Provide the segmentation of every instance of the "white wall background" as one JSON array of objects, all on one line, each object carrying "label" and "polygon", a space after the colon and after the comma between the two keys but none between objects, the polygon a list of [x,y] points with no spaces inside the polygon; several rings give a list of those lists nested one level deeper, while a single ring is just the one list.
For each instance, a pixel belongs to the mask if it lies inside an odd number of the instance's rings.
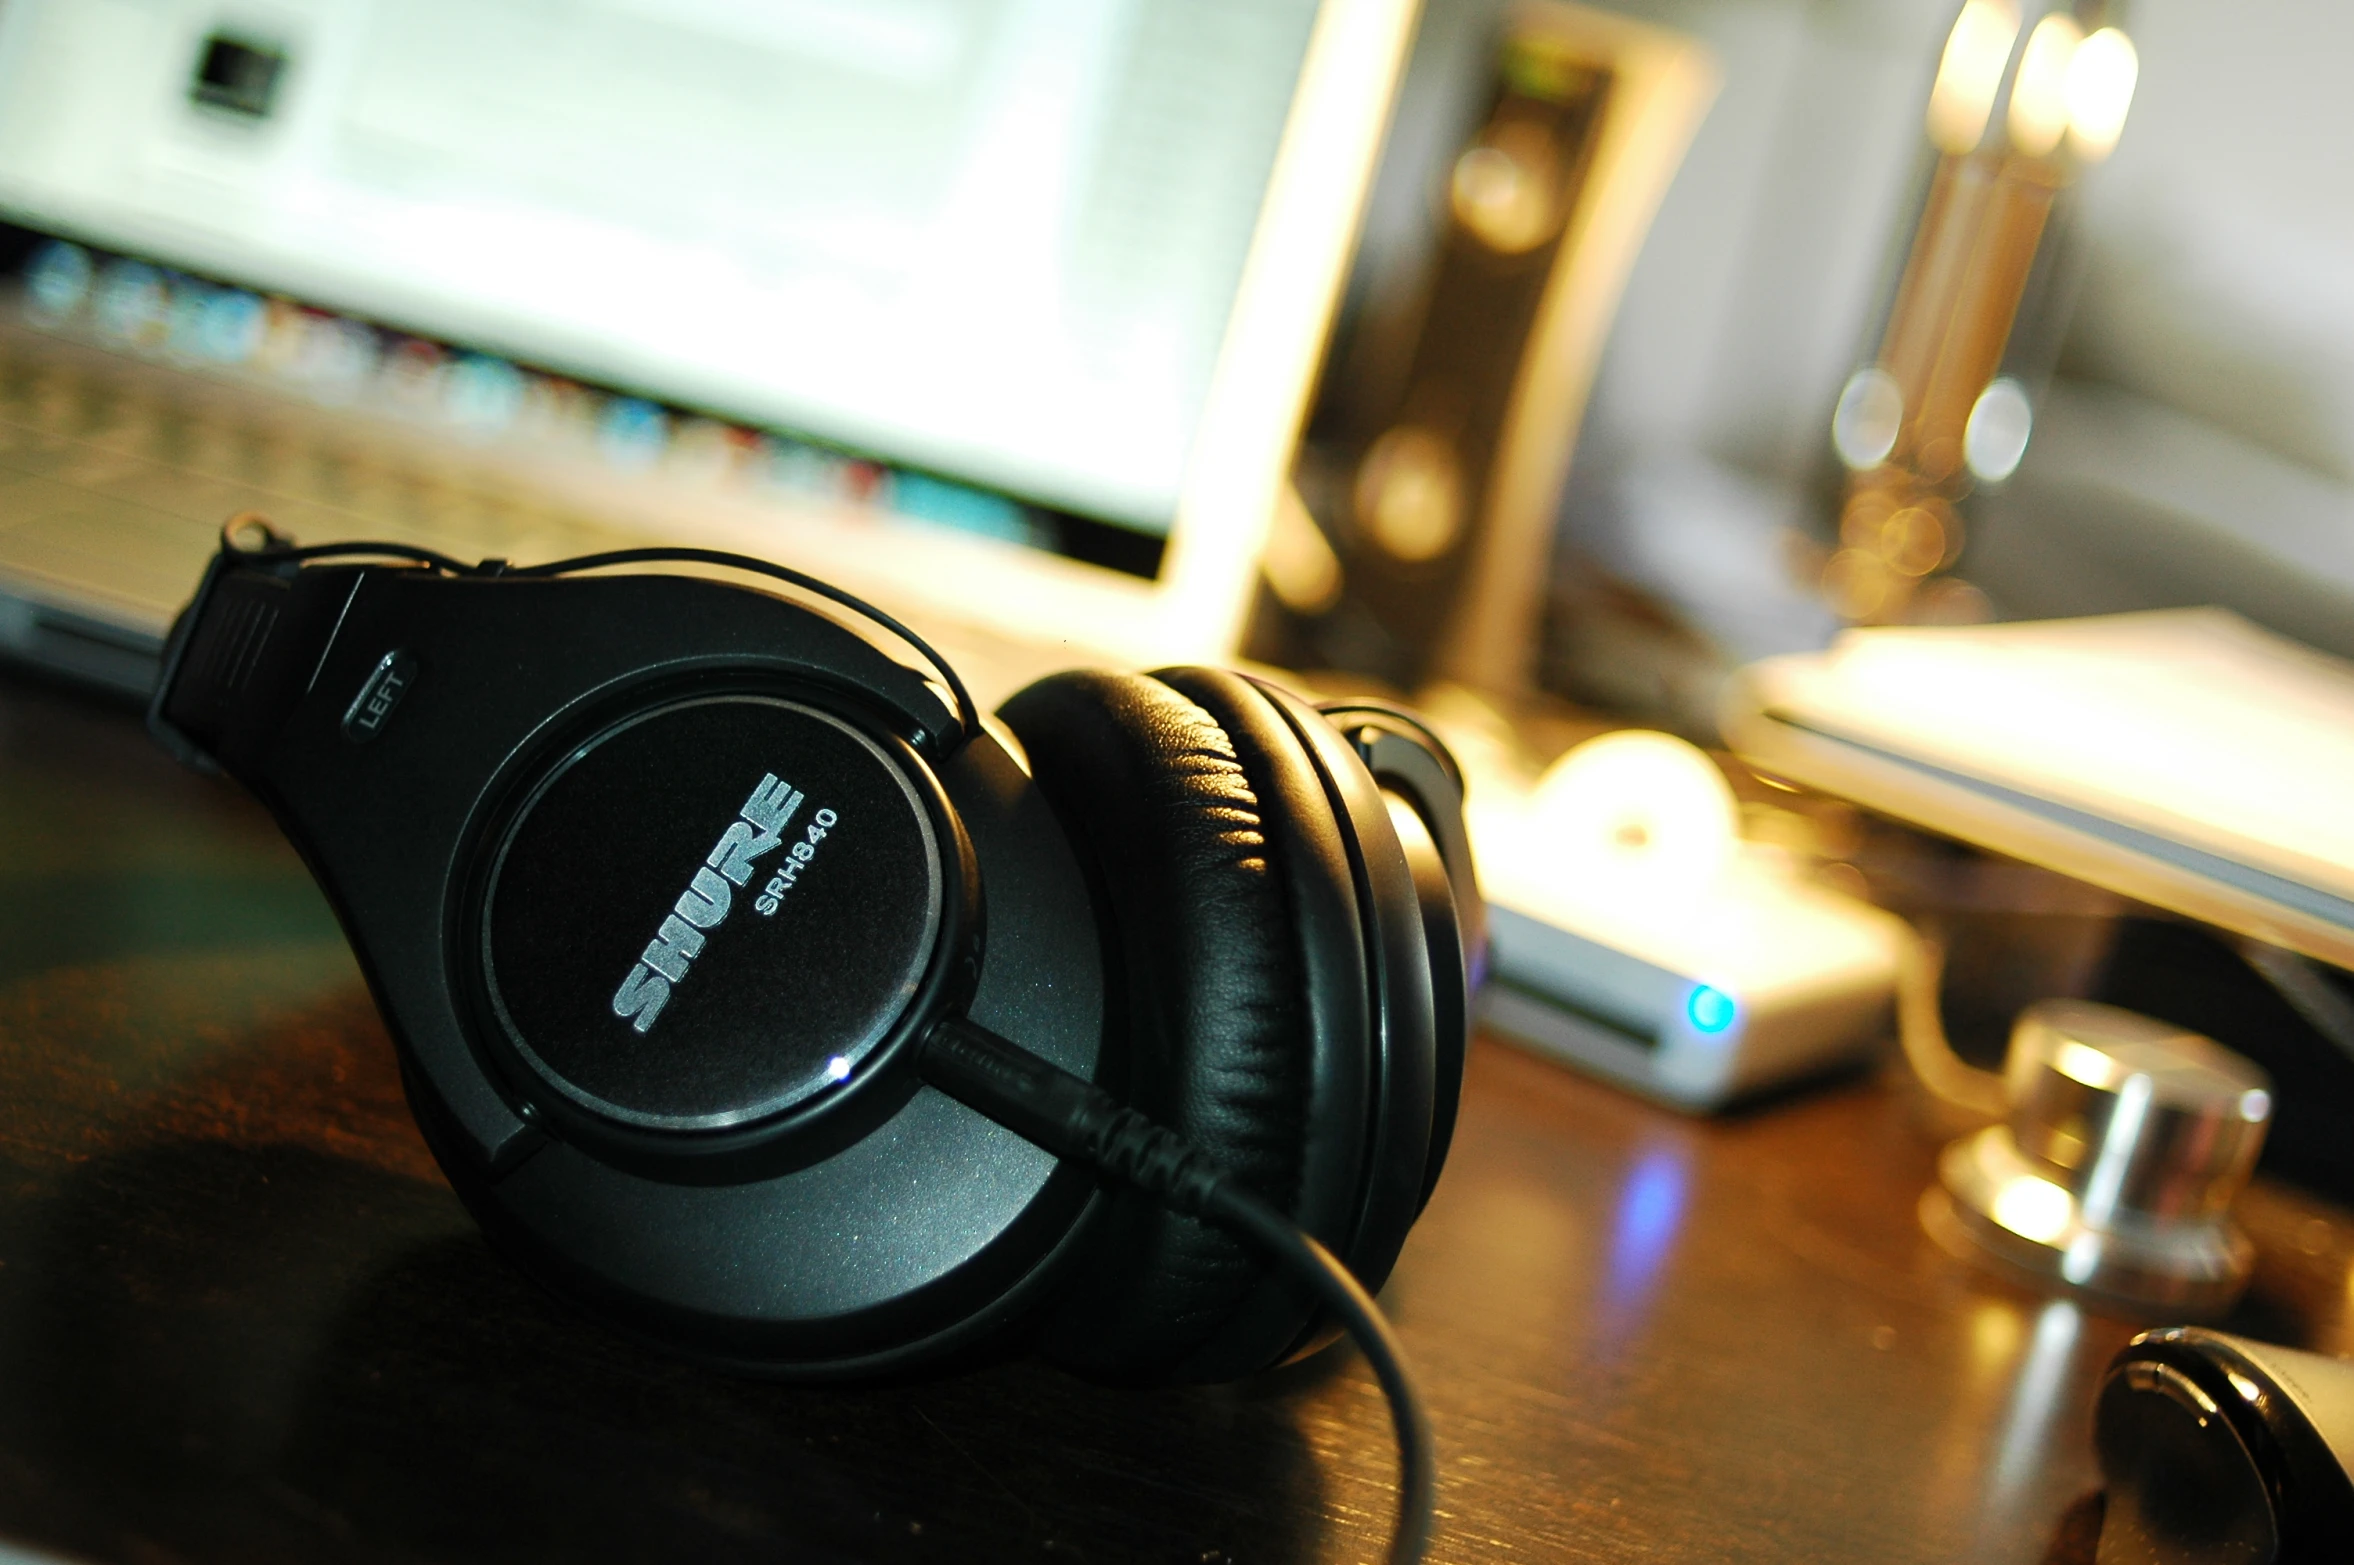
[{"label": "white wall background", "polygon": [[2140,85],[2124,139],[2110,162],[2083,186],[2081,216],[2092,251],[2065,368],[2071,375],[2110,383],[2210,421],[2263,447],[2342,481],[2354,482],[2354,7],[2339,0],[2143,0],[2130,25],[2143,59]]}]

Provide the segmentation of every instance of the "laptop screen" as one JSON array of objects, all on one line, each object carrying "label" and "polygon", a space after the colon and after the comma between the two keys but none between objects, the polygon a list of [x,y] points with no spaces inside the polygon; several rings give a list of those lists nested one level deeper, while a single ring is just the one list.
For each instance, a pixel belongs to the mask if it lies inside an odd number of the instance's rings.
[{"label": "laptop screen", "polygon": [[12,0],[0,10],[0,208],[33,225],[726,417],[792,431],[1153,535],[1167,532],[1318,8],[1314,0],[315,0],[260,6],[91,0]]}]

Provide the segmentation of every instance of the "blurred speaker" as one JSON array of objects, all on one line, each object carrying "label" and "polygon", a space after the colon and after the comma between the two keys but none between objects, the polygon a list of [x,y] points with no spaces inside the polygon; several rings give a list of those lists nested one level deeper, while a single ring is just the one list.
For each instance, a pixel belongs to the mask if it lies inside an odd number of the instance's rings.
[{"label": "blurred speaker", "polygon": [[[1410,170],[1424,199],[1425,242],[1365,245],[1296,463],[1293,503],[1275,520],[1252,655],[1287,665],[1359,670],[1409,690],[1437,677],[1505,690],[1530,680],[1559,495],[1594,367],[1630,263],[1717,82],[1714,67],[1691,39],[1572,4],[1534,3],[1510,7],[1469,60],[1476,129],[1463,140],[1460,117],[1418,102],[1411,73],[1384,166]],[[1427,155],[1434,125],[1456,137],[1442,158]],[[1433,7],[1427,34],[1453,9]]]}]

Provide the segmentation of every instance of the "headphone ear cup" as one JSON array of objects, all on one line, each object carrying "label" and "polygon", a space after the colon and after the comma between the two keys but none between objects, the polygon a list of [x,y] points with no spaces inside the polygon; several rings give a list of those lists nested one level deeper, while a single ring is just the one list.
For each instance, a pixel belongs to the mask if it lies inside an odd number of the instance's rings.
[{"label": "headphone ear cup", "polygon": [[[1301,1208],[1311,1097],[1303,977],[1287,894],[1271,861],[1263,800],[1223,727],[1197,704],[1147,676],[1077,671],[1047,678],[1017,694],[999,712],[1027,751],[1035,778],[1090,872],[1106,943],[1108,1084],[1296,1219],[1312,1218]],[[1216,1379],[1251,1372],[1279,1355],[1305,1319],[1305,1307],[1236,1341],[1230,1325],[1265,1274],[1260,1262],[1231,1237],[1131,1190],[1109,1192],[1059,1303],[1041,1324],[1040,1351],[1085,1374],[1129,1380]]]},{"label": "headphone ear cup", "polygon": [[1429,1146],[1417,1213],[1433,1191],[1449,1151],[1460,1102],[1473,1000],[1485,971],[1488,919],[1473,864],[1465,818],[1463,773],[1444,743],[1416,714],[1382,701],[1345,699],[1317,705],[1316,711],[1344,735],[1385,795],[1420,907],[1431,986],[1435,1070]]},{"label": "headphone ear cup", "polygon": [[1364,1133],[1349,1175],[1346,1224],[1329,1244],[1369,1289],[1384,1283],[1421,1208],[1436,1124],[1438,1058],[1433,966],[1423,905],[1392,801],[1349,739],[1314,708],[1280,687],[1221,670],[1184,667],[1156,675],[1204,705],[1233,735],[1248,771],[1262,766],[1281,779],[1285,805],[1276,818],[1300,829],[1291,865],[1323,864],[1322,877],[1295,878],[1295,922],[1311,984],[1313,1084],[1325,1102],[1351,1102]]}]

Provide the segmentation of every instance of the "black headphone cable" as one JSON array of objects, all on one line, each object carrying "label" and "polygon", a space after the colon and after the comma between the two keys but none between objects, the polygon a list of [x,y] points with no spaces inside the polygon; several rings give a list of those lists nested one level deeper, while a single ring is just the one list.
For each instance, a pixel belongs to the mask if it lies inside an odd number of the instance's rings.
[{"label": "black headphone cable", "polygon": [[924,1043],[921,1068],[930,1084],[1044,1149],[1135,1185],[1183,1213],[1213,1221],[1264,1252],[1341,1320],[1374,1371],[1391,1409],[1400,1454],[1399,1515],[1389,1557],[1393,1565],[1412,1565],[1423,1558],[1433,1524],[1436,1466],[1434,1444],[1426,1410],[1407,1370],[1399,1343],[1371,1296],[1328,1249],[1271,1206],[1219,1171],[1205,1154],[1085,1080],[969,1021],[954,1017],[936,1025]]}]

